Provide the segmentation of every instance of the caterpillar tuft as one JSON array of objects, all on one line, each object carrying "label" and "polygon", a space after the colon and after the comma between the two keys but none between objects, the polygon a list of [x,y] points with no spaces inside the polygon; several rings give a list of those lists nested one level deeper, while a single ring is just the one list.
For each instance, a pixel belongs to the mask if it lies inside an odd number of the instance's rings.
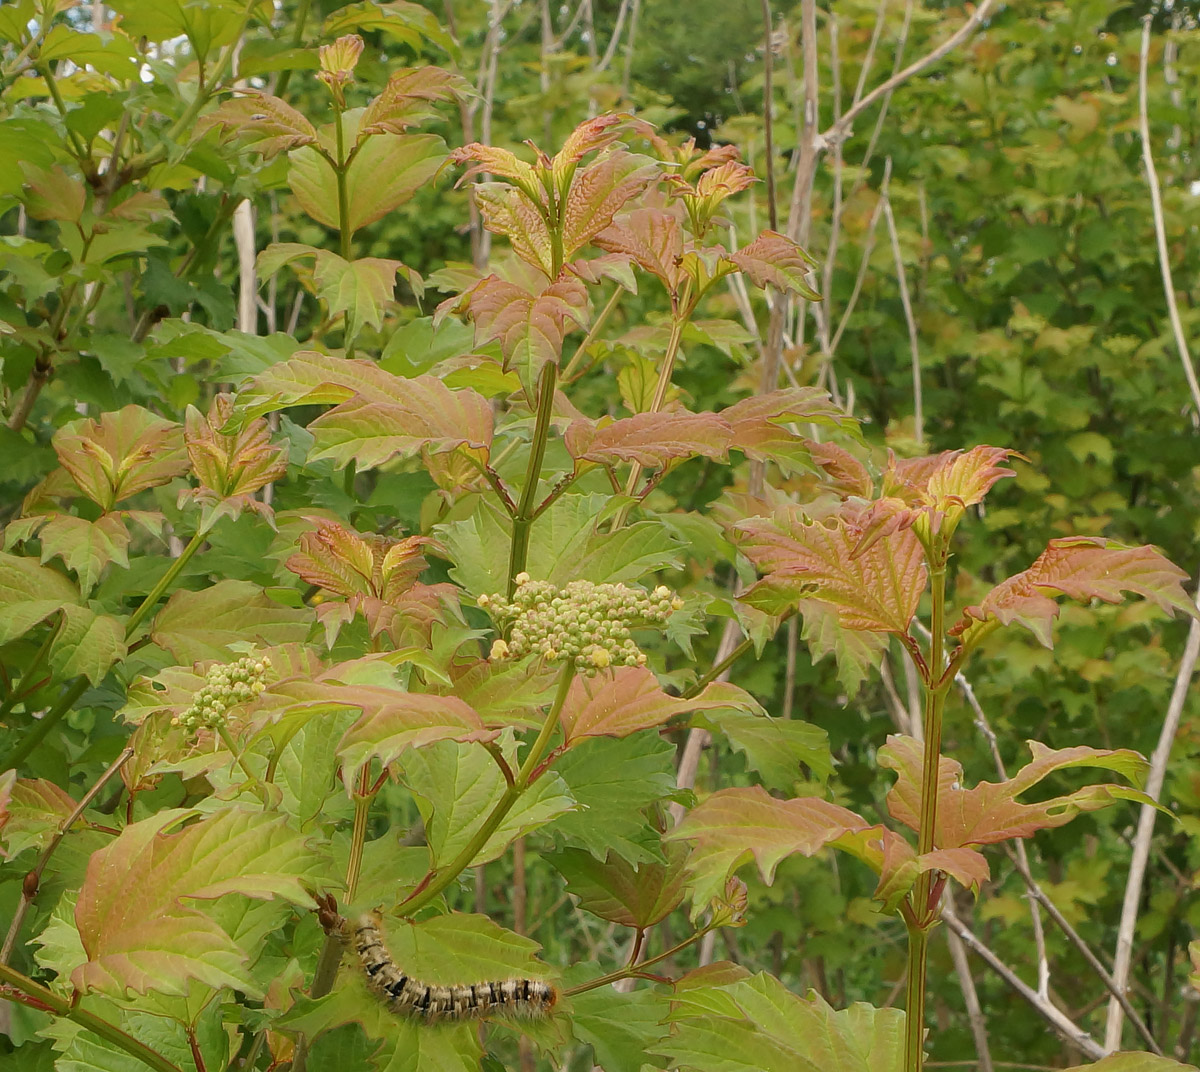
[{"label": "caterpillar tuft", "polygon": [[543,1018],[551,1014],[559,998],[557,987],[540,980],[517,978],[469,984],[447,985],[430,984],[410,977],[396,965],[384,943],[378,915],[371,914],[360,917],[353,931],[353,942],[369,987],[391,1011],[430,1023],[480,1019],[494,1014],[525,1019]]}]

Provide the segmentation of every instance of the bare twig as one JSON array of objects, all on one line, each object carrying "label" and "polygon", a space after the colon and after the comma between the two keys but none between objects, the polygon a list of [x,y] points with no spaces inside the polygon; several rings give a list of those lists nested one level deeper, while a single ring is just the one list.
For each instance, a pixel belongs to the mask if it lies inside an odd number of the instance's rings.
[{"label": "bare twig", "polygon": [[613,59],[620,40],[624,24],[632,0],[622,0],[617,16],[611,38],[602,58],[595,68],[596,73],[606,71]]},{"label": "bare twig", "polygon": [[254,208],[250,199],[242,199],[233,212],[232,228],[237,254],[239,273],[238,306],[238,329],[248,334],[257,334],[257,283],[255,262],[256,254]]},{"label": "bare twig", "polygon": [[[1119,1049],[1125,1008],[1116,995],[1123,992],[1127,984],[1131,962],[1133,938],[1138,916],[1144,877],[1150,852],[1157,810],[1149,805],[1142,805],[1134,841],[1115,950],[1112,977],[1116,990],[1108,1008],[1104,1045],[1109,1053]],[[1194,617],[1189,628],[1184,651],[1155,749],[1150,759],[1150,768],[1143,791],[1152,799],[1158,801],[1161,795],[1167,764],[1200,652],[1200,619]]]},{"label": "bare twig", "polygon": [[1193,418],[1200,417],[1200,387],[1185,338],[1177,304],[1169,260],[1160,187],[1151,148],[1147,100],[1147,65],[1151,26],[1151,15],[1143,18],[1139,72],[1139,127],[1142,144],[1142,158],[1146,170],[1153,214],[1155,234],[1164,292],[1170,321],[1175,341],[1196,412]]},{"label": "bare twig", "polygon": [[986,1021],[981,1007],[963,942],[953,930],[947,930],[947,941],[958,978],[975,1044],[977,1059],[977,1068],[982,1072],[993,1072],[994,1068],[990,1052]]},{"label": "bare twig", "polygon": [[778,230],[776,187],[774,160],[773,119],[774,103],[773,80],[773,18],[769,0],[762,0],[762,9],[764,28],[764,101],[763,107],[766,163],[765,174],[769,224],[771,230]]},{"label": "bare twig", "polygon": [[943,903],[940,914],[942,919],[972,952],[979,956],[994,972],[1031,1005],[1040,1016],[1066,1041],[1080,1050],[1088,1059],[1097,1060],[1105,1056],[1104,1048],[1055,1006],[1022,981],[1016,974],[959,919],[948,904]]},{"label": "bare twig", "polygon": [[924,444],[923,401],[917,328],[910,297],[897,230],[889,198],[885,196],[883,200],[883,212],[887,221],[901,301],[908,329],[911,359],[914,412],[914,434],[918,443]]},{"label": "bare twig", "polygon": [[859,266],[852,292],[829,346],[830,353],[836,352],[842,336],[847,328],[850,316],[856,305],[862,289],[876,241],[876,230],[886,202],[891,170],[889,161],[885,168],[880,188],[879,197],[868,225]]}]

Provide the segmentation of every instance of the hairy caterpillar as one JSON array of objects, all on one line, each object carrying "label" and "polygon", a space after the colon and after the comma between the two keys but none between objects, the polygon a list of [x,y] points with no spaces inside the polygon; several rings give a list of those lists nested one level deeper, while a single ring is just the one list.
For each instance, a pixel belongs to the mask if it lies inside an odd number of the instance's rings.
[{"label": "hairy caterpillar", "polygon": [[353,932],[354,945],[361,962],[369,988],[380,997],[391,1011],[432,1022],[450,1022],[485,1017],[492,1014],[530,1018],[549,1016],[558,999],[558,989],[544,981],[528,979],[515,979],[449,986],[425,983],[409,977],[396,965],[384,944],[378,918],[371,914],[360,918]]}]

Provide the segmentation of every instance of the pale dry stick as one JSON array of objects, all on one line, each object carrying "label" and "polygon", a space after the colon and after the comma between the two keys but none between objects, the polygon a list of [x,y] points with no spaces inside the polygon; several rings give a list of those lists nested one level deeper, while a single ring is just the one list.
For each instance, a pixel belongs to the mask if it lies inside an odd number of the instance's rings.
[{"label": "pale dry stick", "polygon": [[[1109,1053],[1119,1049],[1125,1008],[1117,996],[1124,994],[1128,982],[1134,937],[1157,812],[1152,805],[1142,805],[1134,839],[1125,893],[1119,925],[1112,974],[1115,990],[1108,1008],[1104,1046]],[[1155,749],[1150,758],[1150,766],[1143,792],[1156,802],[1160,799],[1171,750],[1200,652],[1200,618],[1193,617],[1188,632],[1184,651]],[[1194,599],[1200,596],[1199,589]]]},{"label": "pale dry stick", "polygon": [[787,636],[784,697],[781,714],[782,720],[790,720],[793,714],[799,635],[799,624],[796,618],[792,616],[787,625]]},{"label": "pale dry stick", "polygon": [[886,20],[886,11],[890,0],[880,0],[870,40],[862,64],[852,100],[856,102],[861,98],[865,90],[866,82],[873,66],[876,49]]},{"label": "pale dry stick", "polygon": [[774,56],[773,42],[774,22],[769,0],[762,0],[761,4],[764,27],[764,100],[763,113],[764,119],[766,186],[769,225],[771,230],[778,231],[778,217],[774,155],[773,117],[774,107],[774,85],[773,78]]},{"label": "pale dry stick", "polygon": [[[864,174],[873,156],[876,145],[886,123],[892,94],[889,92],[883,99],[860,165]],[[893,66],[893,77],[899,72],[908,39],[914,5],[913,0],[906,0],[901,28],[897,38]],[[860,184],[864,180],[860,178],[854,188],[855,192]]]},{"label": "pale dry stick", "polygon": [[923,400],[917,327],[908,288],[897,229],[889,198],[885,196],[883,200],[883,212],[887,222],[901,301],[908,329],[911,359],[914,412],[914,434],[918,443],[924,444]]},{"label": "pale dry stick", "polygon": [[557,52],[563,48],[582,20],[586,11],[590,6],[590,0],[580,0],[572,17],[563,31],[552,40],[552,51]]},{"label": "pale dry stick", "polygon": [[596,74],[606,71],[613,59],[620,40],[624,25],[628,12],[631,0],[622,0],[617,16],[611,38],[603,56],[595,69]]},{"label": "pale dry stick", "polygon": [[[830,228],[822,279],[820,308],[813,311],[817,320],[819,341],[827,363],[831,361],[829,326],[830,322],[832,282],[841,233],[840,223],[843,210],[843,169],[844,161],[841,143],[833,145],[833,192],[830,219]],[[831,77],[833,93],[833,113],[835,117],[840,115],[842,110],[839,57],[838,52],[838,25],[836,17],[831,17],[829,22],[831,42]]]},{"label": "pale dry stick", "polygon": [[898,693],[891,667],[889,653],[885,651],[880,663],[880,674],[894,722],[901,733],[907,736],[913,736],[913,726],[908,709]]},{"label": "pale dry stick", "polygon": [[1150,15],[1143,18],[1139,72],[1139,128],[1142,144],[1142,157],[1146,172],[1152,207],[1155,235],[1165,299],[1175,341],[1196,412],[1193,416],[1193,421],[1200,416],[1200,387],[1184,334],[1178,308],[1170,265],[1160,187],[1151,147],[1147,100],[1147,64],[1150,35]]},{"label": "pale dry stick", "polygon": [[976,1050],[977,1061],[976,1066],[980,1072],[995,1072],[990,1052],[987,1024],[980,1004],[963,941],[953,930],[947,930],[947,940],[951,956],[960,985]]},{"label": "pale dry stick", "polygon": [[71,828],[108,782],[134,754],[133,747],[126,747],[92,785],[67,818],[60,822],[54,834],[37,860],[32,870],[26,875],[21,896],[2,947],[0,947],[0,964],[8,964],[26,914],[36,895],[41,877],[52,855]]},{"label": "pale dry stick", "polygon": [[250,335],[257,334],[257,282],[255,262],[256,256],[254,207],[250,199],[242,199],[233,212],[232,229],[237,255],[239,274],[238,301],[238,330]]},{"label": "pale dry stick", "polygon": [[[1152,1033],[1092,949],[1066,918],[1034,878],[1023,839],[1015,839],[1005,848],[1031,899],[1031,911],[1039,969],[1038,994],[1049,1001],[1049,970],[1042,923],[1038,909],[1039,904],[1084,958],[1108,991],[1119,1000],[1141,1036],[1156,1053],[1160,1051]],[[972,710],[974,724],[988,743],[998,775],[1003,782],[1008,776],[995,733],[969,679],[960,671],[955,677],[955,682]]]},{"label": "pale dry stick", "polygon": [[628,97],[630,89],[632,65],[634,55],[641,4],[641,0],[633,0],[632,12],[630,16],[629,32],[626,42],[621,87],[622,97]]},{"label": "pale dry stick", "polygon": [[941,918],[969,949],[981,958],[993,971],[1030,1004],[1041,1017],[1066,1041],[1077,1048],[1090,1060],[1098,1060],[1105,1056],[1105,1049],[1086,1032],[1049,1001],[1043,998],[1023,981],[959,919],[947,902],[943,902],[940,912]]},{"label": "pale dry stick", "polygon": [[830,344],[831,353],[836,351],[849,322],[850,317],[860,297],[876,242],[876,232],[886,199],[891,176],[890,163],[885,168],[880,187],[878,200],[870,218],[859,267],[851,294]]}]

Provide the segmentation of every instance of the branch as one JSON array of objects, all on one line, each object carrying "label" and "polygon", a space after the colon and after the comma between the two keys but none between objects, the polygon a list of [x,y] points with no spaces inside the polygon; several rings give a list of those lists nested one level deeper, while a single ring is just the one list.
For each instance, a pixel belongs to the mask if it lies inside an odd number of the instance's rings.
[{"label": "branch", "polygon": [[977,993],[963,942],[953,930],[947,930],[947,939],[951,955],[959,981],[976,1049],[978,1072],[993,1072],[994,1068],[990,1052],[986,1022]]},{"label": "branch", "polygon": [[924,444],[923,411],[923,399],[919,353],[918,334],[904,268],[897,230],[889,198],[885,195],[883,199],[883,212],[887,221],[902,306],[904,311],[908,330],[911,355],[912,379],[914,406],[914,433],[918,444]]},{"label": "branch", "polygon": [[1172,329],[1197,416],[1200,417],[1200,387],[1188,349],[1177,305],[1169,261],[1160,188],[1151,148],[1147,103],[1147,62],[1150,36],[1151,16],[1143,18],[1139,72],[1139,127],[1142,144],[1142,156],[1150,192],[1157,248],[1165,297]]},{"label": "branch", "polygon": [[1029,1003],[1035,1010],[1063,1039],[1079,1049],[1090,1060],[1098,1060],[1105,1056],[1105,1050],[1090,1035],[1071,1020],[1056,1007],[1026,984],[985,945],[956,915],[948,904],[943,904],[940,912],[941,918],[958,937],[1015,991]]}]

